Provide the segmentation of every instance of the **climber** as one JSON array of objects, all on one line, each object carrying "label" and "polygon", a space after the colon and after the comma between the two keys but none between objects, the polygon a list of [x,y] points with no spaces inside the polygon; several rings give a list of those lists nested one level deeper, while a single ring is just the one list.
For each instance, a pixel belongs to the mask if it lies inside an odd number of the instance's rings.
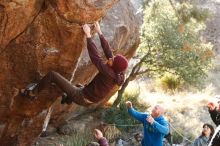
[{"label": "climber", "polygon": [[21,90],[21,95],[26,97],[35,98],[37,94],[47,87],[54,84],[58,86],[64,93],[62,99],[61,104],[70,104],[74,102],[79,105],[86,106],[96,103],[100,101],[110,94],[116,86],[121,86],[124,81],[124,73],[128,66],[128,62],[126,58],[122,55],[118,54],[114,56],[107,41],[106,40],[103,35],[98,22],[94,23],[94,30],[98,33],[100,40],[102,48],[107,59],[107,62],[105,63],[98,53],[97,48],[91,37],[91,30],[88,24],[83,25],[82,27],[87,39],[87,47],[90,58],[93,64],[95,65],[99,72],[98,73],[89,84],[81,87],[74,86],[71,83],[58,73],[54,71],[51,71],[45,76],[40,80],[38,84],[33,84],[24,89]]}]

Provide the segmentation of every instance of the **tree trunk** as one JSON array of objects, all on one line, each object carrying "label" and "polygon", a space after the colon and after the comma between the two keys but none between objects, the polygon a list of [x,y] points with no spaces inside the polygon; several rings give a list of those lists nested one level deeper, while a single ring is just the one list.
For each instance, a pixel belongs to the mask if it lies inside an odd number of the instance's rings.
[{"label": "tree trunk", "polygon": [[124,92],[130,81],[129,76],[125,81],[125,82],[122,86],[120,90],[118,91],[118,95],[116,99],[113,104],[113,107],[115,107],[121,102],[123,95]]}]

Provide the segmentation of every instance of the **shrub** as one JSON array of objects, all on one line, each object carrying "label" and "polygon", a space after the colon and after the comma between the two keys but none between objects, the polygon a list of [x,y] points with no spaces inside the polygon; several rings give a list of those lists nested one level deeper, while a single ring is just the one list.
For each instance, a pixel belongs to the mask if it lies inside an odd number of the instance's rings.
[{"label": "shrub", "polygon": [[180,144],[183,140],[183,139],[177,132],[173,132],[172,135],[172,142],[176,144]]},{"label": "shrub", "polygon": [[135,127],[123,126],[119,126],[122,125],[133,125],[140,124],[140,122],[131,117],[128,113],[126,104],[125,102],[129,100],[130,101],[134,104],[132,105],[139,110],[143,111],[148,107],[143,105],[142,105],[139,103],[137,98],[138,98],[140,91],[136,90],[138,91],[133,90],[133,92],[125,92],[123,100],[120,104],[119,107],[113,107],[106,109],[102,112],[102,117],[104,121],[105,122],[109,124],[115,124],[117,128],[118,128],[123,131],[128,131],[134,128]]},{"label": "shrub", "polygon": [[65,146],[86,146],[89,142],[93,141],[92,134],[87,132],[83,133],[81,133],[69,136],[65,136],[61,139],[61,143]]},{"label": "shrub", "polygon": [[176,76],[175,75],[167,74],[168,75],[164,75],[160,80],[160,83],[163,90],[166,91],[174,91],[180,88],[181,83],[180,79]]},{"label": "shrub", "polygon": [[139,90],[135,89],[137,90],[127,90],[125,91],[123,99],[121,103],[125,103],[127,101],[131,101],[133,106],[134,107],[140,111],[144,112],[149,106],[150,105],[143,104],[138,101],[138,98],[140,94],[140,90],[138,89]]}]

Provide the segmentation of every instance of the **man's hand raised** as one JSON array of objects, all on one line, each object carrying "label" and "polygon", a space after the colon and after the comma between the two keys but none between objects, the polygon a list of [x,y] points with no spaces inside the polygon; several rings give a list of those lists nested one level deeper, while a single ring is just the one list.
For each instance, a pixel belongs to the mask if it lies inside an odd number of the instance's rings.
[{"label": "man's hand raised", "polygon": [[132,108],[132,102],[131,101],[127,101],[126,104],[128,109]]},{"label": "man's hand raised", "polygon": [[213,111],[216,107],[214,103],[213,102],[209,102],[207,105],[207,107],[208,107],[210,111]]}]

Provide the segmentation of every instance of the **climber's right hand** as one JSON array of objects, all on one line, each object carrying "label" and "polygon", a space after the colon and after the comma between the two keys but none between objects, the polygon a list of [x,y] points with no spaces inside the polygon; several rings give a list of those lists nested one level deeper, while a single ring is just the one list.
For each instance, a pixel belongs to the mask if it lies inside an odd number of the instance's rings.
[{"label": "climber's right hand", "polygon": [[102,35],[102,32],[100,27],[99,22],[95,22],[94,27],[95,25],[95,31],[100,35]]}]

